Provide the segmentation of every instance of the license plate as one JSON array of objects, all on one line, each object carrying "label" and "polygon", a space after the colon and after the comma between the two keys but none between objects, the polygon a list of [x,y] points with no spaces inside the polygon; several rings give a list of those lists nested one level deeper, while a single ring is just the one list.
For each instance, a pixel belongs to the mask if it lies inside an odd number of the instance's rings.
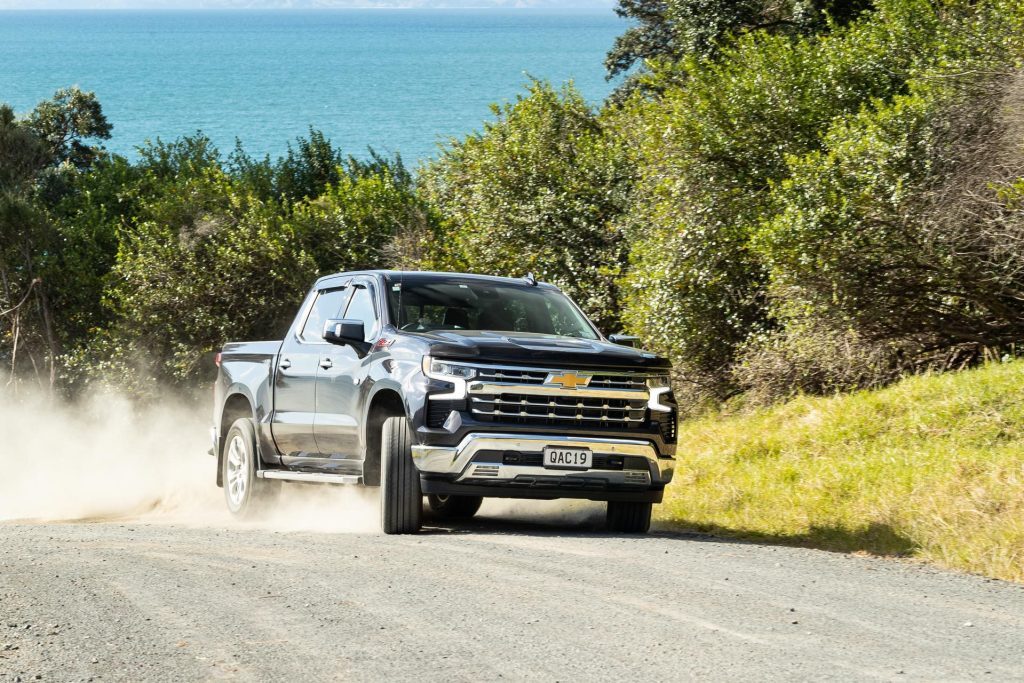
[{"label": "license plate", "polygon": [[543,462],[545,467],[550,468],[575,469],[587,469],[592,467],[593,459],[592,451],[584,448],[568,448],[547,446],[543,449]]}]

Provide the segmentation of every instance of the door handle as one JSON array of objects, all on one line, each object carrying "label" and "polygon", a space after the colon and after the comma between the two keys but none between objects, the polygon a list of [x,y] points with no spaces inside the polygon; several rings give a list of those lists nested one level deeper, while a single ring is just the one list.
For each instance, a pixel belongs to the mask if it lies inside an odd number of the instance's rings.
[{"label": "door handle", "polygon": [[320,367],[324,369],[330,369],[333,365],[333,361],[329,358],[323,358],[320,363]]},{"label": "door handle", "polygon": [[279,366],[280,369],[287,369],[291,367],[291,363],[290,359],[285,358],[280,361]]}]

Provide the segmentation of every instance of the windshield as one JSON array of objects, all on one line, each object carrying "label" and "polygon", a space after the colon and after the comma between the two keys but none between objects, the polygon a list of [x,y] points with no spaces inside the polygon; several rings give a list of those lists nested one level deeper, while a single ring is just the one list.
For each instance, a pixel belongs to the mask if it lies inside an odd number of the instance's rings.
[{"label": "windshield", "polygon": [[547,334],[597,340],[598,336],[586,319],[564,295],[556,290],[540,287],[524,287],[484,281],[407,281],[392,283],[389,288],[390,306],[399,328],[405,331],[426,332],[442,330],[453,331],[469,330]]}]

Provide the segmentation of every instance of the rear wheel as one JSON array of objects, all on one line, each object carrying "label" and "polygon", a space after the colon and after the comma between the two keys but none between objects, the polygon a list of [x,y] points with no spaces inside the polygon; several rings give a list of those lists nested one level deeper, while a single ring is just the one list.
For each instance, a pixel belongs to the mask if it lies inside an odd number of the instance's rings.
[{"label": "rear wheel", "polygon": [[436,516],[443,519],[468,519],[474,516],[482,504],[482,496],[458,496],[452,495],[446,496],[430,494],[428,498],[428,504]]},{"label": "rear wheel", "polygon": [[256,434],[253,420],[249,418],[240,418],[233,423],[226,436],[222,458],[222,479],[225,499],[229,512],[238,517],[247,517],[257,513],[269,506],[280,490],[280,482],[257,479],[257,461]]},{"label": "rear wheel", "polygon": [[635,534],[646,534],[650,526],[652,510],[652,503],[612,501],[607,504],[607,515],[606,520],[608,530],[613,532]]},{"label": "rear wheel", "polygon": [[419,473],[412,459],[412,433],[405,417],[388,417],[383,424],[381,444],[381,521],[384,534],[409,534],[418,532],[421,526],[422,509],[423,505]]}]

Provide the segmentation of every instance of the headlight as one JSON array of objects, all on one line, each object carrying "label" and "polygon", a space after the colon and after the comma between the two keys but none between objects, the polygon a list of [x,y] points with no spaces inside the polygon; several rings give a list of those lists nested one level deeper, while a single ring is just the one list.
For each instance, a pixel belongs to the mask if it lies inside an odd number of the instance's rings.
[{"label": "headlight", "polygon": [[647,378],[647,385],[649,389],[649,396],[648,407],[651,411],[664,412],[672,412],[674,401],[669,374],[660,374],[658,375],[652,375]]},{"label": "headlight", "polygon": [[476,369],[474,368],[445,361],[434,359],[429,356],[423,356],[422,368],[425,375],[432,378],[445,380],[449,380],[455,378],[466,380],[471,379],[476,376]]},{"label": "headlight", "polygon": [[440,394],[431,394],[430,399],[461,400],[466,397],[468,380],[476,376],[476,369],[456,363],[438,360],[424,355],[422,362],[422,368],[424,375],[430,378],[450,382],[454,385],[452,392]]}]

